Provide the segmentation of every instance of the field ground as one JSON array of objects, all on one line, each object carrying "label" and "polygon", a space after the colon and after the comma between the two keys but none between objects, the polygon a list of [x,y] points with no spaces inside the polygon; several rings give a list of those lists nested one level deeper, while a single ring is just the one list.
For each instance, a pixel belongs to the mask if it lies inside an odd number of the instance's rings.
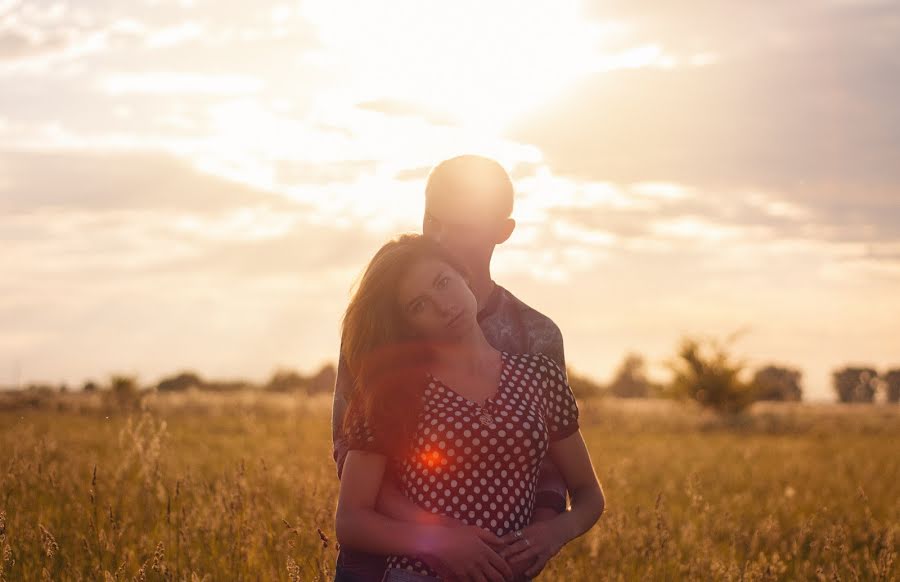
[{"label": "field ground", "polygon": [[[184,394],[147,397],[139,410],[108,409],[98,397],[71,394],[22,406],[0,397],[0,580],[310,580],[331,578],[335,554],[333,515],[338,484],[330,454],[329,401],[282,395],[234,394]],[[724,420],[672,402],[601,400],[581,402],[583,431],[607,497],[608,509],[595,528],[568,546],[546,568],[540,580],[895,580],[899,578],[900,502],[900,406],[757,405],[744,418]]]}]

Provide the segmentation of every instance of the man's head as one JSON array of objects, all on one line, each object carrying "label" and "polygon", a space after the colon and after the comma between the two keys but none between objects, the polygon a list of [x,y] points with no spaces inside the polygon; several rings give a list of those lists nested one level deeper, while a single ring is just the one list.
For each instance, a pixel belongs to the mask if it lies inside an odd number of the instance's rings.
[{"label": "man's head", "polygon": [[432,169],[427,182],[425,212],[423,220],[423,234],[438,241],[452,253],[470,266],[490,259],[494,246],[507,240],[514,230],[515,222],[511,217],[514,196],[512,183],[506,171],[498,162],[485,157],[473,155],[463,155],[443,161]]}]

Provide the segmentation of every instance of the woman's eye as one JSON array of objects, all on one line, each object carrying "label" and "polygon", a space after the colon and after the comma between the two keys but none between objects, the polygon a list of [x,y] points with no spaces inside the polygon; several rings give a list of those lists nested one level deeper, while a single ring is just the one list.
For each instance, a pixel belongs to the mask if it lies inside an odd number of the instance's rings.
[{"label": "woman's eye", "polygon": [[422,311],[423,307],[423,303],[421,301],[417,301],[419,302],[414,303],[410,309],[411,313],[416,314],[420,313]]},{"label": "woman's eye", "polygon": [[446,286],[449,281],[449,277],[444,276],[446,277],[444,277],[438,281],[438,288],[442,288]]}]

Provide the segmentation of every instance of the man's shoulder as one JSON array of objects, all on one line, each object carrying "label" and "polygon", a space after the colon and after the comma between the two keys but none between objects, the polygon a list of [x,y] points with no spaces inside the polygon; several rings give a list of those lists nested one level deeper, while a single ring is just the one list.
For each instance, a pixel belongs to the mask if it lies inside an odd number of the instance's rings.
[{"label": "man's shoulder", "polygon": [[527,304],[508,290],[499,286],[500,295],[496,307],[491,316],[497,319],[483,322],[483,328],[490,328],[493,337],[500,338],[498,345],[515,346],[516,351],[532,353],[543,353],[549,356],[563,368],[565,361],[562,333],[556,323],[548,316]]},{"label": "man's shoulder", "polygon": [[551,318],[535,308],[526,303],[506,288],[499,285],[501,295],[501,304],[500,309],[509,312],[514,312],[522,321],[526,328],[544,332],[550,335],[561,334],[560,330],[556,323]]}]

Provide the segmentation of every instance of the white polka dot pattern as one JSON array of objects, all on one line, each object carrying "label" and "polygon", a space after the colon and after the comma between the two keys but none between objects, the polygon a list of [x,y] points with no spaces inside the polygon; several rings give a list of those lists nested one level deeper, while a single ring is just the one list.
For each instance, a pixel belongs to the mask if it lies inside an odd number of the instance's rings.
[{"label": "white polka dot pattern", "polygon": [[[492,421],[479,415],[481,408],[429,374],[423,396],[423,406],[414,438],[412,454],[407,459],[395,459],[401,489],[405,495],[426,510],[455,518],[469,525],[475,525],[500,536],[528,525],[533,510],[538,473],[550,442],[572,434],[578,429],[578,409],[564,374],[553,360],[542,354],[510,354],[501,351],[501,375],[497,393],[485,402],[484,407]],[[389,556],[387,568],[403,568],[435,576],[435,572],[414,556]],[[351,448],[382,451],[366,426],[351,432]]]}]

